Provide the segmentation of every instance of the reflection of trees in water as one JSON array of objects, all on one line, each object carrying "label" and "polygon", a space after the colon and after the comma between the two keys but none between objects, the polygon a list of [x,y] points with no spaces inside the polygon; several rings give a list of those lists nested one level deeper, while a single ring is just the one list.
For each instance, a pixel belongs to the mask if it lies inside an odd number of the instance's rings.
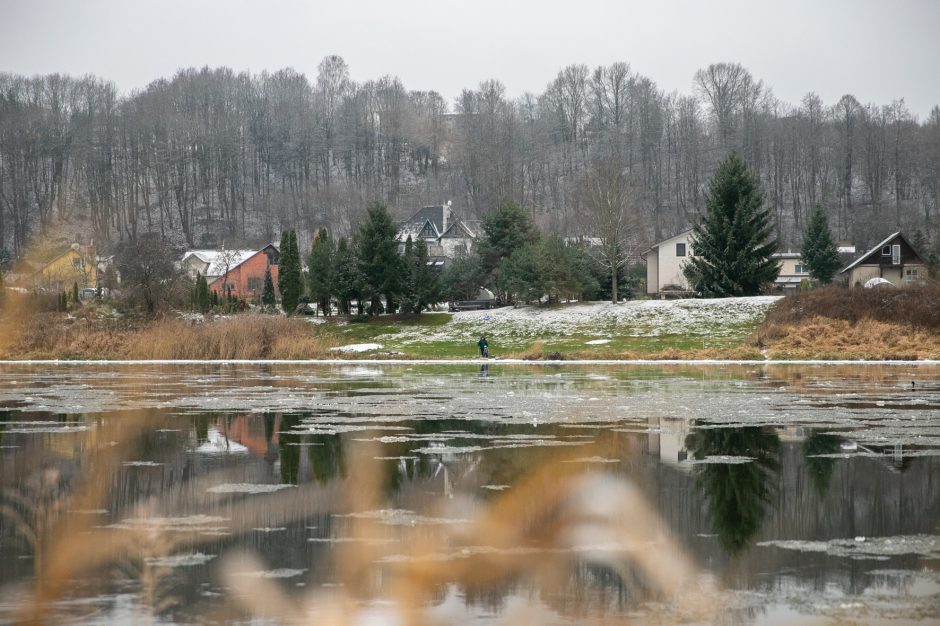
[{"label": "reflection of trees in water", "polygon": [[710,428],[693,430],[686,438],[686,446],[694,458],[700,460],[710,456],[746,456],[754,459],[746,463],[721,463],[703,464],[698,467],[697,482],[707,498],[709,518],[723,548],[730,554],[740,553],[760,530],[766,515],[766,507],[772,496],[771,482],[779,470],[780,439],[775,430],[768,427],[746,428]]},{"label": "reflection of trees in water", "polygon": [[346,476],[345,457],[342,438],[339,434],[332,435],[328,434],[318,434],[309,436],[310,445],[307,449],[314,479],[321,483],[325,483],[334,478]]},{"label": "reflection of trees in water", "polygon": [[837,460],[836,458],[822,457],[816,455],[836,453],[840,451],[840,438],[834,435],[826,434],[813,430],[803,443],[802,450],[807,470],[812,484],[819,498],[825,497]]},{"label": "reflection of trees in water", "polygon": [[298,484],[298,480],[300,460],[300,449],[301,435],[292,431],[301,423],[301,416],[296,414],[284,414],[281,419],[279,437],[281,482],[287,484]]}]

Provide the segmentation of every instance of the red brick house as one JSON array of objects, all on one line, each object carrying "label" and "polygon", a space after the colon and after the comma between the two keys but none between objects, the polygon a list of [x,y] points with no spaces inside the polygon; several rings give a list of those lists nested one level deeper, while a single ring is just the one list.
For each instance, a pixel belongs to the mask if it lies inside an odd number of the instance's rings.
[{"label": "red brick house", "polygon": [[240,299],[251,300],[259,300],[263,292],[265,271],[269,266],[276,293],[277,289],[279,250],[274,244],[270,244],[261,249],[240,259],[235,263],[229,265],[227,275],[223,271],[216,279],[209,283],[209,289],[215,291],[221,296],[232,295]]}]

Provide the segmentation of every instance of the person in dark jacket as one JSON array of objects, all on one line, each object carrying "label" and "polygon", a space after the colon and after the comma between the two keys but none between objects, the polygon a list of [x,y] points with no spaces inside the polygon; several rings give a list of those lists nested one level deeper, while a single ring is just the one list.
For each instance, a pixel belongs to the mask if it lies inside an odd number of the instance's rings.
[{"label": "person in dark jacket", "polygon": [[488,345],[485,335],[480,338],[477,344],[480,350],[481,357],[485,358],[489,356]]}]

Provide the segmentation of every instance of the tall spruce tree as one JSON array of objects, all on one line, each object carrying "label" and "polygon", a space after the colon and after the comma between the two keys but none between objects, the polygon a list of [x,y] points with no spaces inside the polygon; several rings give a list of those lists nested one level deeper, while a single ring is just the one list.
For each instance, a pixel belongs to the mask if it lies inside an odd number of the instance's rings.
[{"label": "tall spruce tree", "polygon": [[[402,261],[401,299],[400,303],[402,312],[408,314],[420,312],[418,302],[419,298],[418,293],[417,273],[415,265],[414,244],[411,236],[409,235],[404,245],[404,249],[401,257]],[[414,311],[417,307],[418,311]]]},{"label": "tall spruce tree", "polygon": [[333,242],[325,228],[321,228],[312,243],[310,256],[308,261],[309,271],[308,281],[311,298],[318,303],[318,308],[327,316],[330,311],[330,302],[335,290],[334,277],[335,268],[334,263],[335,252]]},{"label": "tall spruce tree", "polygon": [[385,205],[376,201],[367,207],[367,220],[360,228],[358,246],[359,269],[363,279],[365,296],[371,300],[371,314],[376,315],[381,309],[381,298],[385,296],[387,312],[394,312],[395,304],[400,292],[403,272],[401,258],[398,252],[397,229]]},{"label": "tall spruce tree", "polygon": [[302,275],[300,259],[297,243],[296,232],[292,229],[281,236],[282,248],[280,252],[278,285],[281,296],[281,307],[289,315],[295,313],[302,291]]},{"label": "tall spruce tree", "polygon": [[827,219],[821,206],[817,204],[806,227],[803,237],[801,252],[802,263],[807,267],[812,277],[824,284],[832,283],[833,278],[841,263],[836,244],[832,238]]},{"label": "tall spruce tree", "polygon": [[350,314],[350,302],[355,299],[359,302],[361,313],[362,299],[362,278],[359,272],[354,246],[350,246],[345,238],[340,238],[337,245],[334,263],[334,278],[338,307],[341,314]]},{"label": "tall spruce tree", "polygon": [[770,212],[763,207],[764,198],[758,178],[750,173],[741,159],[733,152],[718,167],[710,182],[706,203],[706,211],[694,225],[691,241],[692,255],[682,270],[694,291],[706,297],[750,296],[759,294],[763,286],[772,283],[779,273],[779,265],[771,256],[778,246],[773,234],[774,225]]},{"label": "tall spruce tree", "polygon": [[263,287],[261,298],[262,305],[269,306],[273,306],[276,302],[276,295],[270,265],[268,265],[265,271]]},{"label": "tall spruce tree", "polygon": [[439,275],[431,266],[427,245],[424,240],[419,238],[414,245],[413,262],[414,281],[416,286],[416,297],[414,311],[417,315],[425,308],[441,301],[441,289]]},{"label": "tall spruce tree", "polygon": [[283,270],[286,262],[289,262],[289,240],[290,242],[289,230],[282,231],[279,247],[279,270],[277,282],[278,292],[283,298],[284,289],[285,289],[287,278]]},{"label": "tall spruce tree", "polygon": [[207,280],[203,274],[197,272],[195,283],[194,296],[194,308],[199,312],[204,314],[208,312],[210,307],[210,295]]}]

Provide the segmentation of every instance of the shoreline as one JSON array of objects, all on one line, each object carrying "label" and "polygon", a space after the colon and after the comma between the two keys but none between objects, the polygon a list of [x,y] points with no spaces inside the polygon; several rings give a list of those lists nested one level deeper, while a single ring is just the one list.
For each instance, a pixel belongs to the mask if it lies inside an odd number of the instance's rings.
[{"label": "shoreline", "polygon": [[510,359],[491,358],[487,359],[411,359],[384,359],[113,359],[38,359],[0,360],[0,367],[11,365],[50,365],[59,366],[82,365],[302,365],[515,365],[535,366],[540,365],[560,366],[565,365],[802,365],[921,366],[940,366],[940,359],[910,360],[809,359],[767,359],[763,360],[749,359],[599,359],[546,360]]}]

